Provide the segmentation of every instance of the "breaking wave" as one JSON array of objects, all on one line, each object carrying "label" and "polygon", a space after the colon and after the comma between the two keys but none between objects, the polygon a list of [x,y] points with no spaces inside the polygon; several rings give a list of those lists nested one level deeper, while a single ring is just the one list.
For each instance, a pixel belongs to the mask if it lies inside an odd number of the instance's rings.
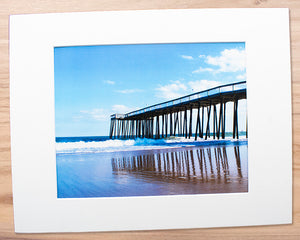
[{"label": "breaking wave", "polygon": [[[195,142],[193,138],[187,139],[183,137],[172,137],[164,139],[140,139],[142,138],[124,140],[114,139],[104,139],[96,141],[87,141],[83,137],[82,139],[78,137],[76,140],[70,138],[69,140],[59,141],[56,142],[56,154],[81,153],[88,153],[111,152],[133,151],[144,150],[157,149],[161,149],[192,146],[201,145],[201,146],[210,145],[229,144],[235,141],[226,139],[224,140],[199,140]],[[244,140],[238,140],[241,141],[246,141]]]}]

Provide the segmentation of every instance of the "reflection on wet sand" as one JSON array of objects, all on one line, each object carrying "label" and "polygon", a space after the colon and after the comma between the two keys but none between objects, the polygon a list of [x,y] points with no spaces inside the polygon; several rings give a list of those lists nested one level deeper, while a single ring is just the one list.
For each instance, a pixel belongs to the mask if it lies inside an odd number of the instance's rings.
[{"label": "reflection on wet sand", "polygon": [[228,184],[232,182],[239,183],[244,183],[248,181],[247,176],[243,176],[239,145],[232,147],[235,154],[230,154],[231,158],[234,156],[235,160],[228,161],[227,147],[222,147],[196,148],[178,149],[170,151],[160,151],[148,153],[146,152],[142,154],[126,157],[114,158],[111,160],[113,173],[115,176],[127,174],[143,180],[147,182],[151,182],[156,181],[161,182],[184,183],[223,183]]}]

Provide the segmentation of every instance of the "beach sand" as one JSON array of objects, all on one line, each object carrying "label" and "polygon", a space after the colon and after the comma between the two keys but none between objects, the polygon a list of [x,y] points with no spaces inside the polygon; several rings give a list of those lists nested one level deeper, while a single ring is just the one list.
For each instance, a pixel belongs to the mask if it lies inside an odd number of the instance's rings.
[{"label": "beach sand", "polygon": [[114,197],[148,196],[195,194],[232,193],[248,192],[248,148],[247,144],[237,144],[212,146],[188,146],[176,148],[133,151],[69,154],[57,154],[57,170],[58,198]]}]

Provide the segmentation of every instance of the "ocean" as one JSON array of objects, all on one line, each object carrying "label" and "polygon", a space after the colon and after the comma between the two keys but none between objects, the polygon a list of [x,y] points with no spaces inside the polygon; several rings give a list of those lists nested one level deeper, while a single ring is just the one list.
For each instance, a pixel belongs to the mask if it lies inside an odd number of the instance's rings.
[{"label": "ocean", "polygon": [[234,140],[229,137],[230,133],[224,140],[217,140],[211,139],[194,141],[194,138],[188,139],[181,137],[172,137],[164,139],[129,139],[125,140],[111,139],[105,136],[83,137],[56,137],[56,145],[57,187],[57,198],[64,198],[115,197],[152,196],[192,194],[210,194],[248,192],[248,142],[242,132],[240,140]]}]

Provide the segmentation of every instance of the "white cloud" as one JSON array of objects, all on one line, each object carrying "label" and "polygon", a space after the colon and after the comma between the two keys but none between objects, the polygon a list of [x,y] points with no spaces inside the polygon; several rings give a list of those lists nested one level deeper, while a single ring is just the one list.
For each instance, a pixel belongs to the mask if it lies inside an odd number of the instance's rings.
[{"label": "white cloud", "polygon": [[124,105],[113,105],[111,109],[111,110],[101,108],[97,109],[87,110],[82,110],[76,115],[72,117],[74,121],[82,121],[93,120],[97,121],[102,122],[108,121],[110,119],[110,115],[117,113],[124,114],[132,111],[135,110],[135,109],[128,107]]},{"label": "white cloud", "polygon": [[136,93],[137,92],[141,92],[144,90],[138,89],[124,89],[122,90],[116,90],[116,92],[124,94]]},{"label": "white cloud", "polygon": [[187,86],[179,81],[175,81],[171,83],[163,86],[159,86],[159,87],[155,89],[158,91],[156,95],[158,96],[156,97],[167,99],[172,99],[180,97],[186,94],[188,89]]},{"label": "white cloud", "polygon": [[199,58],[205,58],[207,56],[203,55],[199,55]]},{"label": "white cloud", "polygon": [[241,74],[243,75],[238,75],[236,78],[236,79],[241,80],[247,79],[246,78],[246,74]]},{"label": "white cloud", "polygon": [[116,113],[122,113],[120,114],[124,113],[127,113],[132,111],[135,110],[131,108],[124,105],[113,105],[112,108],[113,112]]},{"label": "white cloud", "polygon": [[193,71],[192,73],[208,72],[212,72],[215,70],[211,68],[204,68],[200,67],[199,69]]},{"label": "white cloud", "polygon": [[192,81],[188,82],[189,87],[191,88],[191,92],[197,92],[209,89],[220,85],[220,83],[216,81],[202,80],[198,80],[196,81]]},{"label": "white cloud", "polygon": [[193,60],[193,57],[191,56],[186,55],[182,55],[180,56],[184,59]]},{"label": "white cloud", "polygon": [[226,50],[222,51],[220,56],[214,57],[211,56],[207,56],[206,61],[206,63],[216,66],[220,68],[216,71],[219,72],[234,72],[241,71],[245,70],[246,62],[246,57],[245,50],[233,49],[224,49]]},{"label": "white cloud", "polygon": [[81,115],[75,115],[77,116],[72,116],[72,119],[75,121],[79,121],[84,117]]},{"label": "white cloud", "polygon": [[72,117],[75,119],[91,119],[99,121],[105,121],[109,118],[109,114],[106,110],[102,109],[93,109],[91,110],[81,110],[80,113],[81,115]]},{"label": "white cloud", "polygon": [[191,81],[187,83],[184,83],[179,81],[175,81],[169,84],[163,86],[159,86],[156,90],[158,91],[156,95],[157,97],[169,100],[181,97],[185,95],[190,94],[194,92],[197,92],[209,89],[220,85],[220,83],[216,81],[206,80],[199,80],[195,81]]},{"label": "white cloud", "polygon": [[104,82],[105,84],[114,85],[116,83],[113,81],[109,80],[105,80]]}]

